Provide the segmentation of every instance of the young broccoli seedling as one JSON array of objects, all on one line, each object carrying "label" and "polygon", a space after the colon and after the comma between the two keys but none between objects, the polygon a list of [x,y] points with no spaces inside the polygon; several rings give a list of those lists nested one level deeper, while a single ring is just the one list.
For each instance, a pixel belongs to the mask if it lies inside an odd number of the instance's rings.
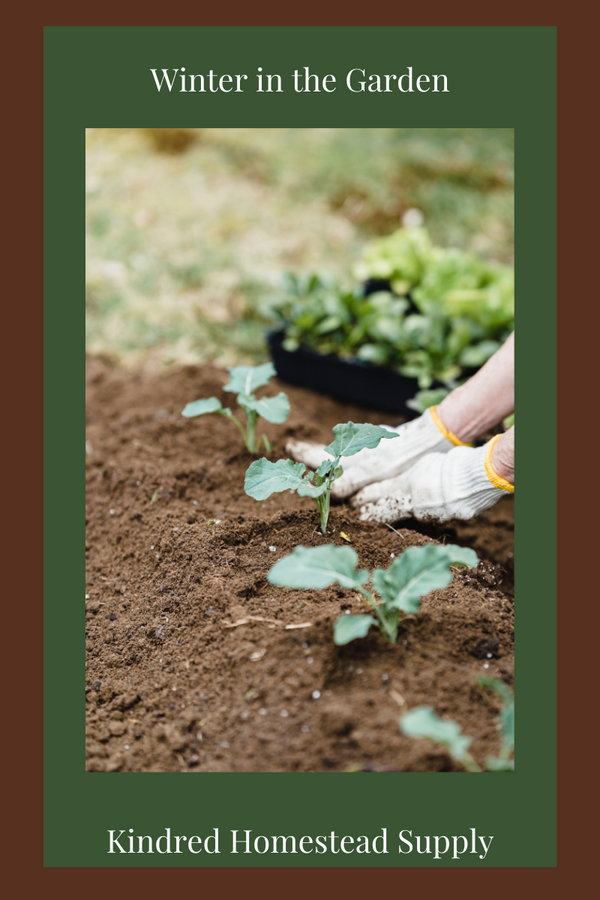
[{"label": "young broccoli seedling", "polygon": [[[420,706],[403,715],[399,721],[400,730],[406,735],[417,738],[427,738],[445,746],[452,757],[461,763],[468,772],[484,772],[468,751],[472,738],[463,734],[456,721],[440,719],[429,706]],[[511,757],[514,749],[514,698],[512,692],[501,680],[482,676],[477,679],[482,686],[497,692],[504,702],[500,714],[500,725],[502,744],[499,757],[487,757],[485,764],[485,771],[514,771],[514,761]]]},{"label": "young broccoli seedling", "polygon": [[[334,642],[340,646],[365,636],[372,625],[376,625],[387,639],[394,643],[397,639],[399,618],[403,614],[417,614],[420,608],[420,599],[434,590],[446,587],[452,579],[451,565],[477,566],[477,556],[473,550],[451,545],[427,545],[407,548],[386,570],[377,569],[371,574],[366,570],[357,571],[358,555],[352,548],[328,545],[312,548],[298,547],[289,555],[279,560],[268,573],[268,580],[273,584],[286,587],[322,589],[334,583],[358,592],[376,615],[342,615],[334,624]],[[370,580],[374,593],[363,587]]]},{"label": "young broccoli seedling", "polygon": [[257,454],[262,440],[268,453],[272,448],[264,433],[256,439],[256,427],[258,418],[262,417],[271,423],[280,424],[286,421],[290,410],[288,396],[281,391],[276,397],[258,399],[253,395],[257,389],[267,384],[276,373],[273,364],[270,362],[256,367],[240,366],[228,369],[230,381],[223,389],[237,394],[237,403],[242,408],[246,421],[246,429],[229,408],[223,408],[221,402],[215,397],[188,403],[182,412],[183,416],[190,418],[215,412],[228,418],[236,424],[242,434],[246,447],[250,453]]},{"label": "young broccoli seedling", "polygon": [[397,438],[397,434],[378,426],[348,422],[334,426],[333,431],[335,438],[324,450],[332,457],[323,461],[315,472],[308,470],[304,464],[282,459],[274,463],[263,458],[252,463],[245,476],[245,489],[247,494],[257,500],[264,500],[274,493],[289,489],[297,491],[298,495],[312,497],[316,502],[320,515],[320,528],[322,533],[326,534],[330,503],[330,493],[333,482],[343,474],[343,469],[340,465],[341,457],[349,457],[364,449],[373,449],[384,439]]}]

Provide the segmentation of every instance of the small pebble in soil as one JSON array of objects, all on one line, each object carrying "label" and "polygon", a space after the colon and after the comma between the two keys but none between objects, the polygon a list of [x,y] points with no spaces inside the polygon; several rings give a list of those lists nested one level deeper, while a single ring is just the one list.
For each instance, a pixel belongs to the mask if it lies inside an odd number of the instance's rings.
[{"label": "small pebble in soil", "polygon": [[124,749],[128,750],[129,748],[130,750],[130,746],[128,745],[124,745]]},{"label": "small pebble in soil", "polygon": [[139,486],[141,485],[141,481],[137,480],[139,481],[136,481],[136,485]]},{"label": "small pebble in soil", "polygon": [[229,749],[230,746],[228,742],[227,741],[223,741],[220,746],[224,749]]},{"label": "small pebble in soil", "polygon": [[485,669],[489,668],[489,664],[488,663],[484,663],[483,666]]},{"label": "small pebble in soil", "polygon": [[358,668],[357,670],[356,668],[356,673],[358,674],[362,674],[362,669]]},{"label": "small pebble in soil", "polygon": [[274,546],[269,546],[269,552],[276,552],[276,547]]},{"label": "small pebble in soil", "polygon": [[302,646],[304,649],[308,648],[308,643],[304,642],[302,645]]},{"label": "small pebble in soil", "polygon": [[85,596],[86,601],[88,598],[89,600],[89,596],[91,595],[87,594]]},{"label": "small pebble in soil", "polygon": [[154,550],[154,545],[153,545],[149,548],[152,550]]},{"label": "small pebble in soil", "polygon": [[280,713],[281,717],[285,717],[284,718],[288,716],[288,714],[287,710],[282,710]]},{"label": "small pebble in soil", "polygon": [[313,699],[319,699],[321,695],[320,691],[316,690],[314,691],[313,691],[311,696],[312,696]]},{"label": "small pebble in soil", "polygon": [[244,719],[245,719],[248,717],[248,713],[247,711],[243,711],[241,714],[241,718]]},{"label": "small pebble in soil", "polygon": [[349,665],[351,666],[348,666],[348,671],[351,672],[354,670],[354,666],[353,665]]},{"label": "small pebble in soil", "polygon": [[314,663],[313,662],[313,658],[312,657],[308,657],[307,659],[307,663],[310,664]]},{"label": "small pebble in soil", "polygon": [[197,500],[193,500],[192,503],[193,505],[197,506],[199,505]]},{"label": "small pebble in soil", "polygon": [[311,730],[310,729],[308,725],[304,725],[300,728],[303,733],[307,733]]},{"label": "small pebble in soil", "polygon": [[261,715],[266,715],[267,711],[265,708],[260,708],[258,712]]},{"label": "small pebble in soil", "polygon": [[395,554],[394,553],[390,553],[390,558],[394,559],[395,558]]},{"label": "small pebble in soil", "polygon": [[387,681],[389,677],[387,674],[383,674],[382,676],[382,680],[385,681]]},{"label": "small pebble in soil", "polygon": [[115,514],[115,510],[114,508],[109,510],[110,515],[114,515]]}]

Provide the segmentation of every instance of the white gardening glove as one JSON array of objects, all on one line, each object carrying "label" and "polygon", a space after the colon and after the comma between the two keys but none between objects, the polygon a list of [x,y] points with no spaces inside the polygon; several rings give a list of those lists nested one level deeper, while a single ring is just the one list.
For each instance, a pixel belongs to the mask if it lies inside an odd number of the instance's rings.
[{"label": "white gardening glove", "polygon": [[491,466],[491,453],[499,435],[483,446],[477,448],[455,447],[448,453],[431,453],[422,458],[409,470],[397,477],[365,487],[353,499],[353,505],[360,506],[361,520],[382,523],[389,523],[411,517],[421,520],[434,520],[443,522],[453,518],[468,520],[494,505],[501,497],[514,490],[514,486],[496,474]]},{"label": "white gardening glove", "polygon": [[[409,469],[422,457],[433,452],[444,454],[462,443],[447,430],[437,415],[436,408],[432,406],[418,418],[395,428],[382,425],[400,436],[392,441],[382,441],[376,448],[363,450],[353,456],[342,459],[343,475],[333,483],[331,494],[338,499],[344,499],[367,485],[397,476]],[[286,445],[286,451],[295,459],[314,469],[330,455],[325,453],[325,445],[291,440]]]}]

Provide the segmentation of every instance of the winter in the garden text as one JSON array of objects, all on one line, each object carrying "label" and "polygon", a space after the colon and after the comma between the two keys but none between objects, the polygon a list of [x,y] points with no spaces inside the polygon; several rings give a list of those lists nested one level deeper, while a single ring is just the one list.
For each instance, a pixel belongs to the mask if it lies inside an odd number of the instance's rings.
[{"label": "winter in the garden text", "polygon": [[309,66],[305,66],[285,75],[264,72],[260,65],[253,75],[220,73],[211,68],[207,72],[197,73],[185,66],[177,68],[150,69],[157,91],[185,93],[242,93],[249,90],[258,93],[283,93],[287,89],[299,93],[333,93],[340,86],[352,93],[450,93],[447,74],[417,74],[413,66],[407,66],[394,73],[373,73],[361,67],[353,67],[340,81],[334,74],[320,74],[311,71]]}]

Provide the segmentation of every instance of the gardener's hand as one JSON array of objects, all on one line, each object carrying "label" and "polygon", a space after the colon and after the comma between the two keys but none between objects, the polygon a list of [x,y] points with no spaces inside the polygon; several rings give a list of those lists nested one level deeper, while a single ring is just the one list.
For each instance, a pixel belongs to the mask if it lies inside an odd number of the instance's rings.
[{"label": "gardener's hand", "polygon": [[[421,457],[433,453],[444,455],[461,442],[445,428],[434,408],[430,408],[419,418],[389,430],[398,434],[399,438],[392,441],[382,441],[375,449],[366,449],[343,460],[343,475],[333,483],[331,494],[338,499],[344,499],[367,485],[397,476],[414,466]],[[314,469],[329,455],[325,453],[325,445],[291,440],[286,446],[286,451],[295,459]]]},{"label": "gardener's hand", "polygon": [[[471,519],[492,506],[508,492],[514,492],[514,485],[498,473],[498,469],[506,473],[514,481],[512,463],[508,466],[499,464],[511,457],[513,435],[508,433],[479,448],[455,447],[448,453],[432,453],[423,457],[409,470],[399,476],[364,488],[353,499],[353,505],[360,506],[361,519],[369,522],[388,523],[411,517],[421,520],[434,520],[442,522],[452,518]],[[495,470],[492,466],[492,457],[497,441],[506,438],[505,449],[494,457]]]}]

